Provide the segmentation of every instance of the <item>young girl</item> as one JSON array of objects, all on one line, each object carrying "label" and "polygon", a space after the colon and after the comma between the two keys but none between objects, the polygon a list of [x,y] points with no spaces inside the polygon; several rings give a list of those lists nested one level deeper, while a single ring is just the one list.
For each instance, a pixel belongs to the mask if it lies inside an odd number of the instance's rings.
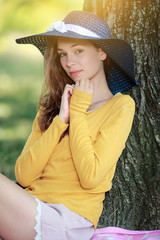
[{"label": "young girl", "polygon": [[55,240],[89,240],[93,235],[103,208],[103,203],[105,192],[110,190],[117,162],[121,154],[130,131],[134,115],[135,104],[131,96],[121,94],[136,85],[134,74],[133,54],[130,46],[126,41],[119,39],[111,39],[109,27],[103,20],[92,13],[81,11],[73,11],[63,21],[51,24],[52,28],[41,34],[18,39],[16,43],[33,43],[44,54],[45,68],[45,90],[42,94],[40,101],[40,108],[34,121],[31,134],[23,150],[16,163],[15,172],[17,181],[25,190],[9,180],[4,176],[0,175],[0,236],[7,240],[28,240],[32,239]]}]

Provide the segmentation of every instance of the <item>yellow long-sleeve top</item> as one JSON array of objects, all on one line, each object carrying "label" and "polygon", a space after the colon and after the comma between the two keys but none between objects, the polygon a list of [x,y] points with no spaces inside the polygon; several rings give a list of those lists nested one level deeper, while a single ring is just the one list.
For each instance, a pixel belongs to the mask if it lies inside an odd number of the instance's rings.
[{"label": "yellow long-sleeve top", "polygon": [[93,111],[86,112],[92,100],[92,95],[74,88],[70,103],[70,118],[69,135],[67,135],[59,141],[62,134],[68,127],[57,115],[47,130],[43,134],[40,130],[38,123],[38,112],[33,124],[32,132],[21,154],[17,160],[16,165],[15,172],[17,180],[30,193],[45,202],[63,204],[71,210],[91,221],[96,227],[103,208],[103,201],[105,196],[105,192],[110,190],[112,185],[112,180],[118,159],[121,154],[130,131],[133,119],[135,109],[135,105],[133,100],[130,96],[119,93],[104,105]]}]

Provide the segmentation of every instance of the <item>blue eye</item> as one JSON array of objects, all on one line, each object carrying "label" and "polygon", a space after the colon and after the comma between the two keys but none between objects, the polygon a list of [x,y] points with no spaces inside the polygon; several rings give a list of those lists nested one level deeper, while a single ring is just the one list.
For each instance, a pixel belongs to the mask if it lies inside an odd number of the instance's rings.
[{"label": "blue eye", "polygon": [[58,53],[60,57],[62,57],[66,56],[66,53],[62,52],[60,53]]},{"label": "blue eye", "polygon": [[78,49],[74,52],[77,54],[81,53],[85,50],[79,49]]}]

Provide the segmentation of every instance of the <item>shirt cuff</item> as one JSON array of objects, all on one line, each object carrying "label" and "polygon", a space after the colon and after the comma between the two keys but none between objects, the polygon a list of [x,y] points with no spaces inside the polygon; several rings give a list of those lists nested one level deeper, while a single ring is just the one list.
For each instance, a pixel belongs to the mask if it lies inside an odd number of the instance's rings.
[{"label": "shirt cuff", "polygon": [[63,131],[65,131],[69,125],[69,124],[64,123],[60,118],[58,115],[56,116],[54,117],[56,118],[54,118],[52,123],[55,124],[56,124],[57,127]]},{"label": "shirt cuff", "polygon": [[73,92],[70,103],[70,113],[75,112],[75,111],[80,113],[86,113],[86,112],[90,105],[92,101],[93,95],[90,94],[79,90],[78,89],[74,89]]}]

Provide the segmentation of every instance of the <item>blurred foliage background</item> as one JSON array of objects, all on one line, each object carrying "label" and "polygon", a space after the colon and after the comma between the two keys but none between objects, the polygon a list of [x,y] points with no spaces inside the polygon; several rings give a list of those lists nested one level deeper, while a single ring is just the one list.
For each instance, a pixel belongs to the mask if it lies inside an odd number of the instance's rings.
[{"label": "blurred foliage background", "polygon": [[38,50],[33,45],[19,45],[15,43],[15,39],[21,37],[38,33],[45,32],[52,22],[60,20],[63,20],[67,13],[73,10],[83,10],[83,0],[26,0],[0,0],[0,14],[1,18],[0,25],[0,172],[13,180],[15,179],[14,172],[14,168],[16,160],[20,153],[31,131],[32,123],[35,116],[43,82],[43,58]]}]

